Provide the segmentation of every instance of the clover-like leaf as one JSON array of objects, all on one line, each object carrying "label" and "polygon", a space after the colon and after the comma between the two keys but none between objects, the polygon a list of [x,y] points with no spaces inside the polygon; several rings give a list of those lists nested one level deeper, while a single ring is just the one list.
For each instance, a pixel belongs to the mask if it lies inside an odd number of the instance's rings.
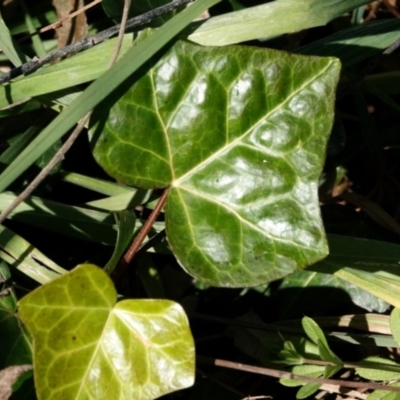
[{"label": "clover-like leaf", "polygon": [[194,345],[185,313],[177,303],[165,300],[126,300],[116,303],[116,292],[112,282],[104,271],[92,265],[82,265],[65,275],[37,289],[22,299],[19,304],[19,312],[22,319],[34,337],[34,368],[35,384],[39,400],[66,399],[114,399],[154,399],[163,395],[192,385],[194,377]]},{"label": "clover-like leaf", "polygon": [[176,43],[151,70],[135,83],[107,113],[104,105],[93,115],[91,132],[95,158],[109,174],[125,184],[145,188],[169,187],[166,211],[166,227],[168,240],[175,255],[185,270],[198,279],[213,285],[237,287],[259,285],[279,278],[324,258],[328,251],[318,203],[317,183],[324,162],[326,143],[332,125],[334,96],[341,63],[337,59],[298,56],[271,50],[237,46],[221,48],[205,48],[182,41]]}]

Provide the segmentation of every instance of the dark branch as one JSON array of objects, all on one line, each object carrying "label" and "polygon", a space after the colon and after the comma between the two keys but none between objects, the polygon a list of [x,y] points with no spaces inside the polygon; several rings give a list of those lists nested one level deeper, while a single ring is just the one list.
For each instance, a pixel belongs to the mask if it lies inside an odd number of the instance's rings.
[{"label": "dark branch", "polygon": [[[0,76],[0,84],[3,84],[21,75],[26,75],[35,71],[44,65],[51,62],[65,57],[71,54],[79,52],[90,48],[118,34],[120,28],[120,24],[118,24],[94,35],[64,47],[38,59],[34,59]],[[147,24],[154,19],[164,14],[190,3],[195,0],[176,0],[163,6],[154,9],[148,12],[128,20],[126,25],[126,29],[132,29]]]}]

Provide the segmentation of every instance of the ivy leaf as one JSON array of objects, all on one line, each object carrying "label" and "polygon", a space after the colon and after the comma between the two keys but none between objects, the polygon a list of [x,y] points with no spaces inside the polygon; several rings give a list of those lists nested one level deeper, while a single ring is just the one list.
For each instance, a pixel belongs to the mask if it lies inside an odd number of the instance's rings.
[{"label": "ivy leaf", "polygon": [[34,359],[35,385],[39,400],[65,398],[78,400],[91,398],[96,399],[154,399],[163,395],[192,385],[194,378],[194,345],[185,314],[181,307],[172,301],[162,300],[125,300],[116,304],[116,292],[112,282],[104,271],[92,265],[81,265],[69,273],[37,289],[26,296],[19,303],[19,314],[34,338]]},{"label": "ivy leaf", "polygon": [[107,112],[105,104],[93,115],[91,134],[95,159],[111,176],[126,184],[146,189],[170,187],[166,209],[166,228],[168,241],[176,257],[185,270],[199,280],[217,286],[234,287],[255,286],[277,279],[324,258],[328,251],[318,203],[317,184],[323,165],[327,139],[332,127],[334,95],[341,65],[337,59],[298,56],[272,50],[235,46],[220,48],[205,48],[182,41],[176,43],[157,64],[138,80]]}]

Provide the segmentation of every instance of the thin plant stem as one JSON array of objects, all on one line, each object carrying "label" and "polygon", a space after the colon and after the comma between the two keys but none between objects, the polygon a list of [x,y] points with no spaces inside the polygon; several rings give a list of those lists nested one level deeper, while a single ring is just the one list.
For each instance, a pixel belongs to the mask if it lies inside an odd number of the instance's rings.
[{"label": "thin plant stem", "polygon": [[311,382],[313,383],[338,385],[342,387],[353,388],[360,388],[376,390],[381,390],[395,392],[400,392],[400,387],[390,386],[367,382],[357,382],[333,379],[315,378],[301,375],[293,374],[290,372],[278,370],[270,368],[259,367],[226,360],[208,358],[206,357],[197,356],[196,358],[198,362],[226,368],[234,369],[257,374],[268,376],[280,379],[290,379],[305,382]]},{"label": "thin plant stem", "polygon": [[124,34],[125,31],[128,18],[129,10],[131,4],[131,0],[125,0],[124,5],[123,13],[121,21],[119,34],[118,39],[118,41],[116,45],[108,66],[108,68],[111,68],[115,63],[116,62],[122,46]]},{"label": "thin plant stem", "polygon": [[51,24],[40,29],[38,33],[42,33],[52,29],[55,30],[60,27],[67,21],[75,17],[85,11],[89,9],[102,2],[102,0],[95,0],[90,3],[70,14]]},{"label": "thin plant stem", "polygon": [[[76,127],[61,148],[57,152],[50,161],[35,178],[25,189],[23,192],[18,195],[15,199],[0,215],[0,224],[2,224],[12,211],[14,211],[16,207],[29,197],[41,182],[45,179],[56,164],[62,160],[85,126],[93,111],[91,110],[82,118]],[[117,44],[114,52],[112,56],[108,67],[111,68],[115,63],[118,57],[120,51],[124,33],[131,0],[125,0],[124,10]]]},{"label": "thin plant stem", "polygon": [[141,245],[145,238],[148,234],[161,211],[165,204],[167,197],[169,188],[166,188],[163,193],[154,209],[129,248],[112,273],[111,277],[114,282],[117,282],[132,261],[134,257]]},{"label": "thin plant stem", "polygon": [[81,120],[77,126],[63,145],[57,152],[50,161],[35,178],[14,200],[0,215],[0,224],[2,224],[9,215],[11,213],[29,196],[46,177],[54,167],[57,163],[63,159],[66,153],[72,145],[83,129],[91,114],[89,111]]}]

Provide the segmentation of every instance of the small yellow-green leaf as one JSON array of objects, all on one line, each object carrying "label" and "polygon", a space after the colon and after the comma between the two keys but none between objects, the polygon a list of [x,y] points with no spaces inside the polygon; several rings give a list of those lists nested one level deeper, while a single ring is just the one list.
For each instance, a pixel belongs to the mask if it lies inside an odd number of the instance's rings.
[{"label": "small yellow-green leaf", "polygon": [[19,304],[19,314],[34,338],[34,365],[35,385],[39,400],[71,399],[75,400],[92,399],[105,399],[120,400],[124,399],[151,400],[166,394],[192,385],[194,377],[194,345],[186,316],[180,305],[171,301],[163,300],[125,300],[116,304],[116,292],[112,282],[104,271],[94,265],[81,265],[69,273],[35,290],[21,300]]},{"label": "small yellow-green leaf", "polygon": [[315,321],[308,317],[303,317],[302,321],[302,325],[304,330],[307,335],[317,346],[319,341],[323,343],[328,348],[328,344],[324,334],[321,329]]},{"label": "small yellow-green leaf", "polygon": [[296,399],[304,399],[310,396],[320,389],[321,384],[309,382],[310,383],[305,384],[302,388],[299,389],[296,395]]}]

